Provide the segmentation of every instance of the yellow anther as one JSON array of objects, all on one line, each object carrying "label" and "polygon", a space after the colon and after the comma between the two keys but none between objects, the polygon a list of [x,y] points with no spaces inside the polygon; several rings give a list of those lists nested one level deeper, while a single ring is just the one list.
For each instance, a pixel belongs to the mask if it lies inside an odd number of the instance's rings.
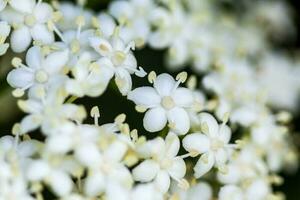
[{"label": "yellow anther", "polygon": [[24,90],[17,88],[19,89],[16,89],[12,91],[12,95],[17,98],[22,97],[24,94]]},{"label": "yellow anther", "polygon": [[94,28],[99,29],[100,27],[100,23],[98,19],[99,18],[97,18],[93,16],[91,19],[91,24]]},{"label": "yellow anther", "polygon": [[223,115],[222,121],[225,125],[229,120],[230,114],[231,113],[227,112]]},{"label": "yellow anther", "polygon": [[138,139],[138,133],[137,129],[133,129],[130,133],[131,138],[133,142],[136,142]]},{"label": "yellow anther", "polygon": [[126,118],[126,116],[123,112],[123,114],[119,114],[115,119],[115,121],[117,124],[121,124],[125,122]]},{"label": "yellow anther", "polygon": [[197,86],[197,79],[195,75],[193,75],[189,77],[187,81],[187,87],[192,90],[196,88]]},{"label": "yellow anther", "polygon": [[151,71],[148,76],[148,80],[152,85],[156,79],[157,76],[155,72],[153,71]]},{"label": "yellow anther", "polygon": [[176,77],[176,80],[182,82],[180,83],[184,83],[187,79],[188,75],[187,72],[183,72],[179,73]]},{"label": "yellow anther", "polygon": [[15,123],[13,126],[12,130],[12,134],[15,135],[20,135],[21,134],[21,130],[20,123]]},{"label": "yellow anther", "polygon": [[17,68],[21,66],[22,65],[22,61],[21,58],[17,57],[15,57],[13,58],[11,64],[12,62],[13,67]]},{"label": "yellow anther", "polygon": [[140,105],[136,105],[135,108],[137,112],[143,113],[148,109],[144,106]]},{"label": "yellow anther", "polygon": [[54,22],[58,22],[61,18],[62,20],[62,16],[63,16],[61,12],[59,11],[57,11],[53,13],[53,17],[52,18]]},{"label": "yellow anther", "polygon": [[201,131],[204,133],[209,133],[209,127],[207,123],[206,122],[202,122],[200,125]]}]

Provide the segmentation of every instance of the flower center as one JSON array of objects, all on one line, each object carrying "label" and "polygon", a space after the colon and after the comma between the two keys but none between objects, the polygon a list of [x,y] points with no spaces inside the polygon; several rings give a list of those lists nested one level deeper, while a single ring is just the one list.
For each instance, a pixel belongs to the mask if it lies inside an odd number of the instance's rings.
[{"label": "flower center", "polygon": [[175,103],[173,99],[171,98],[173,97],[168,96],[166,96],[162,98],[161,104],[164,108],[168,110],[173,108],[174,106],[175,108]]},{"label": "flower center", "polygon": [[214,151],[219,150],[217,149],[223,148],[224,144],[221,140],[217,139],[213,139],[211,142],[211,149]]},{"label": "flower center", "polygon": [[32,15],[27,15],[25,18],[25,23],[27,26],[31,26],[35,25],[36,21],[36,20],[35,16],[31,14]]},{"label": "flower center", "polygon": [[48,78],[48,74],[43,70],[38,70],[35,74],[35,80],[39,83],[43,83],[47,82]]},{"label": "flower center", "polygon": [[161,168],[164,169],[169,169],[172,165],[173,161],[171,159],[167,158],[163,160],[162,160],[160,164]]}]

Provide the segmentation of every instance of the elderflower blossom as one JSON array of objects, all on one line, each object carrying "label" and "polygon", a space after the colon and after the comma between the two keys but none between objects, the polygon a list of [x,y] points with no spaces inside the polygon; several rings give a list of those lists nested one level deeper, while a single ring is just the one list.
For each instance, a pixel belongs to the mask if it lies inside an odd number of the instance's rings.
[{"label": "elderflower blossom", "polygon": [[190,107],[193,101],[193,97],[191,92],[187,88],[179,87],[180,83],[185,81],[184,75],[178,77],[176,82],[173,77],[167,74],[161,74],[153,79],[153,87],[143,87],[137,88],[132,91],[128,95],[128,99],[133,100],[138,107],[138,109],[147,110],[145,114],[143,122],[145,129],[151,132],[156,132],[162,130],[168,122],[169,127],[177,134],[186,134],[190,127],[190,123],[188,114],[186,108]]},{"label": "elderflower blossom", "polygon": [[214,117],[207,113],[201,113],[199,114],[201,129],[204,134],[200,133],[193,133],[186,136],[183,140],[183,146],[191,155],[195,155],[202,154],[195,167],[194,168],[195,173],[195,177],[198,178],[202,176],[210,170],[213,166],[217,166],[220,170],[226,172],[226,166],[225,166],[229,156],[230,145],[228,144],[231,137],[231,131],[229,127],[225,124],[219,125],[218,124]]},{"label": "elderflower blossom", "polygon": [[0,21],[0,31],[1,29],[0,36],[0,56],[4,55],[6,52],[9,46],[9,43],[5,43],[5,41],[9,34],[11,30],[11,28],[6,21]]}]

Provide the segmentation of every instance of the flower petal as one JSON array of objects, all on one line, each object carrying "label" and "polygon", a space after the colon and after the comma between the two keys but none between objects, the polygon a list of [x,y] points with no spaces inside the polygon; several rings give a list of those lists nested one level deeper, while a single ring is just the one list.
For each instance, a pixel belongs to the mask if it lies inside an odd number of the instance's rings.
[{"label": "flower petal", "polygon": [[35,13],[33,13],[35,17],[39,23],[44,23],[49,22],[47,21],[51,19],[53,13],[53,9],[52,8],[49,4],[41,2],[41,4],[40,2],[36,8],[35,6],[34,12]]},{"label": "flower petal", "polygon": [[170,186],[170,178],[169,174],[165,171],[161,171],[163,170],[159,171],[154,181],[154,183],[160,192],[165,193],[167,192]]},{"label": "flower petal", "polygon": [[146,108],[150,108],[160,104],[161,99],[154,88],[150,87],[139,87],[130,92],[129,93],[127,98],[135,103],[135,104],[145,106]]},{"label": "flower petal", "polygon": [[208,113],[203,112],[198,115],[200,124],[202,127],[204,124],[207,129],[208,127],[208,130],[201,130],[206,134],[210,136],[211,137],[217,137],[218,132],[219,128],[219,126],[216,120],[212,115]]},{"label": "flower petal", "polygon": [[153,108],[147,111],[144,117],[143,122],[144,127],[147,131],[152,132],[156,132],[162,130],[166,125],[167,121],[167,117],[164,109],[160,107],[155,107],[157,108]]},{"label": "flower petal", "polygon": [[52,171],[52,172],[49,176],[49,183],[52,189],[55,194],[61,197],[70,194],[73,187],[73,182],[69,175],[66,173],[62,171],[58,171],[58,170],[56,171]]},{"label": "flower petal", "polygon": [[183,159],[179,157],[178,157],[174,159],[172,164],[171,168],[168,169],[168,173],[169,173],[171,177],[177,180],[183,178],[185,175],[186,171],[186,167],[185,163]]},{"label": "flower petal", "polygon": [[180,142],[178,136],[172,132],[169,132],[165,140],[166,144],[166,156],[173,158],[178,154],[180,146]]},{"label": "flower petal", "polygon": [[210,142],[209,138],[205,135],[200,133],[195,133],[185,136],[185,137],[182,142],[183,144],[184,149],[189,152],[191,152],[204,153],[208,151],[210,146]]},{"label": "flower petal", "polygon": [[85,182],[84,188],[85,194],[86,194],[90,197],[98,196],[100,194],[104,191],[105,187],[105,182],[104,177],[101,173],[97,173],[89,176],[88,177]]},{"label": "flower petal", "polygon": [[9,2],[11,6],[12,7],[18,11],[26,13],[31,13],[35,5],[35,0],[21,0],[23,1],[17,0],[10,0]]},{"label": "flower petal", "polygon": [[219,128],[219,137],[223,142],[227,144],[230,140],[231,138],[231,129],[226,125],[221,125]]},{"label": "flower petal", "polygon": [[26,58],[26,62],[29,67],[35,69],[37,69],[41,67],[42,58],[43,58],[41,51],[41,48],[36,46],[33,47],[32,47],[27,51]]},{"label": "flower petal", "polygon": [[183,135],[187,133],[189,131],[190,127],[190,121],[189,117],[187,113],[183,108],[175,107],[167,112],[167,115],[169,124],[171,124],[171,130],[175,132],[175,133],[179,135]]},{"label": "flower petal", "polygon": [[142,182],[148,182],[152,180],[156,177],[157,174],[159,169],[159,164],[152,160],[146,160],[144,161],[136,167],[134,168],[132,172],[134,180]]},{"label": "flower petal", "polygon": [[14,52],[19,53],[25,51],[29,46],[32,40],[32,38],[29,29],[25,26],[23,26],[13,31],[11,35],[11,47]]},{"label": "flower petal", "polygon": [[36,129],[41,125],[42,121],[41,117],[38,115],[27,115],[27,116],[23,118],[20,124],[21,133],[27,133]]},{"label": "flower petal", "polygon": [[42,65],[45,70],[51,75],[52,74],[58,73],[61,69],[62,71],[63,66],[67,64],[69,57],[69,51],[67,50],[63,50],[65,51],[60,51],[49,54],[43,62]]},{"label": "flower petal", "polygon": [[122,68],[118,68],[115,75],[115,80],[116,84],[118,87],[120,91],[123,96],[127,95],[131,90],[132,88],[132,81],[130,73],[126,70]]},{"label": "flower petal", "polygon": [[174,88],[176,83],[174,79],[171,75],[165,73],[158,75],[154,82],[154,87],[161,96],[170,96],[172,91]]},{"label": "flower petal", "polygon": [[172,95],[172,97],[176,105],[182,107],[191,107],[193,104],[194,100],[192,92],[189,89],[185,88],[180,87],[182,88],[177,88]]},{"label": "flower petal", "polygon": [[102,56],[106,56],[112,51],[112,47],[110,43],[106,40],[104,38],[97,37],[93,37],[89,38],[89,40],[90,45],[96,50],[94,51],[96,51]]},{"label": "flower petal", "polygon": [[44,44],[50,44],[54,42],[54,33],[48,29],[46,25],[42,24],[36,24],[36,25],[32,27],[30,31],[33,39],[36,41],[42,42]]},{"label": "flower petal", "polygon": [[7,81],[12,87],[17,88],[24,88],[29,86],[33,84],[34,82],[34,76],[33,72],[32,72],[27,69],[20,67],[22,68],[18,68],[11,71],[9,73],[7,76]]},{"label": "flower petal", "polygon": [[193,175],[197,178],[199,178],[205,174],[213,167],[214,163],[214,157],[213,153],[206,153],[202,155],[196,164],[194,168],[195,174]]}]

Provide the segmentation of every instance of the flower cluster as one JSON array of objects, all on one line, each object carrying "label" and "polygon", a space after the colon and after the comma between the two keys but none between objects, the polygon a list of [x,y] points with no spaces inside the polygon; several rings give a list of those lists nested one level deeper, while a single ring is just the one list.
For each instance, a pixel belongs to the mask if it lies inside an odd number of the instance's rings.
[{"label": "flower cluster", "polygon": [[[0,0],[0,55],[5,56],[9,48],[17,55],[11,61],[12,69],[7,76],[7,81],[14,89],[12,93],[18,100],[18,107],[26,114],[20,122],[14,124],[11,133],[0,138],[0,199],[11,200],[41,200],[50,196],[64,200],[90,200],[94,199],[121,200],[178,200],[208,200],[216,198],[223,200],[268,200],[283,199],[284,195],[273,191],[272,186],[283,183],[279,173],[284,169],[294,170],[297,166],[297,152],[291,138],[289,126],[293,112],[296,108],[300,89],[300,69],[297,62],[282,53],[273,52],[271,45],[266,38],[270,30],[282,35],[282,28],[294,26],[286,18],[279,20],[267,7],[272,6],[285,16],[289,15],[287,7],[283,4],[269,2],[259,3],[249,9],[242,19],[227,15],[216,2],[208,0],[120,0],[111,2],[107,10],[96,13],[85,8],[84,0],[77,4],[55,2],[51,5],[41,0]],[[99,108],[95,105],[90,112],[84,107],[75,102],[78,98],[99,97],[113,86],[123,98],[134,104],[136,111],[143,113],[143,127],[147,131],[132,129],[126,121],[126,114],[117,115],[112,123],[99,124],[100,114]],[[165,73],[158,74],[139,65],[134,53],[146,46],[156,50],[161,49],[166,50],[166,64],[171,71],[179,73],[175,76]],[[135,88],[135,77],[148,80],[148,85]],[[194,75],[177,71],[191,65]],[[269,23],[269,29],[265,32],[256,20]],[[93,125],[86,122],[88,116],[94,119]]]}]

